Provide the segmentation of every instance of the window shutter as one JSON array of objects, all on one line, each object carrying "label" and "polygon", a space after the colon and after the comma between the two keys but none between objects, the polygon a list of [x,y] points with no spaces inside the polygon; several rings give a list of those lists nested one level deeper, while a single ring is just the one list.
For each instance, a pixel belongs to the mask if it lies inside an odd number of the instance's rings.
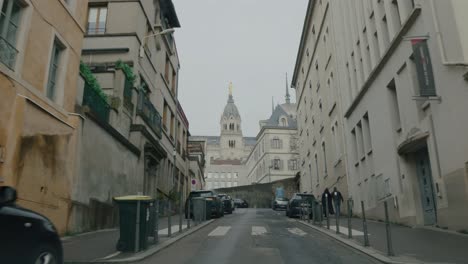
[{"label": "window shutter", "polygon": [[283,147],[283,142],[280,138],[279,143],[279,148],[282,149]]}]

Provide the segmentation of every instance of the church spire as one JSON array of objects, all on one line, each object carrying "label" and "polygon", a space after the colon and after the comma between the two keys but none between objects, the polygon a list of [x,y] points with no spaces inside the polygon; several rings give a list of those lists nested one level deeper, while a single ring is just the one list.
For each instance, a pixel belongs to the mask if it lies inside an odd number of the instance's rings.
[{"label": "church spire", "polygon": [[288,83],[287,72],[286,73],[286,97],[285,95],[286,100],[286,104],[290,104],[290,96],[288,87]]},{"label": "church spire", "polygon": [[274,98],[272,95],[272,115],[274,111]]},{"label": "church spire", "polygon": [[228,87],[229,91],[229,96],[228,101],[229,103],[233,103],[234,102],[232,92],[233,89],[232,82],[229,83],[229,89]]}]

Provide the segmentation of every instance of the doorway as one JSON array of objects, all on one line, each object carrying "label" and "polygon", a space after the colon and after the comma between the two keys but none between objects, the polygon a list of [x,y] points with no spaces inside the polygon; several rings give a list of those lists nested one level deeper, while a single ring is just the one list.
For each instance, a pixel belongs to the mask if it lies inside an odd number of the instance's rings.
[{"label": "doorway", "polygon": [[434,196],[432,176],[430,161],[428,152],[427,147],[415,153],[417,175],[418,179],[421,198],[422,207],[424,220],[424,225],[436,225],[436,208]]}]

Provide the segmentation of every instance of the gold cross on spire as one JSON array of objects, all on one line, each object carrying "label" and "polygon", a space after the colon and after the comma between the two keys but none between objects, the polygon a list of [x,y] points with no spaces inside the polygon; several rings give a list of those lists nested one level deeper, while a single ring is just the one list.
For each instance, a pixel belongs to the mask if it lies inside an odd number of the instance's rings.
[{"label": "gold cross on spire", "polygon": [[232,82],[230,82],[229,87],[229,96],[232,96],[232,91],[233,87],[232,86]]}]

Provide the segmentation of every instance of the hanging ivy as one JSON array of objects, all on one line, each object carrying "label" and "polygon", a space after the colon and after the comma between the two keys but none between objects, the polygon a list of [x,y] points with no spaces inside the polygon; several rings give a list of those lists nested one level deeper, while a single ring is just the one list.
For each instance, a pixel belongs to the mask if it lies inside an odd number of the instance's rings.
[{"label": "hanging ivy", "polygon": [[132,67],[131,67],[127,64],[123,62],[119,59],[116,63],[116,69],[121,69],[124,73],[128,80],[132,82],[132,83],[135,82],[136,78],[136,76],[133,71]]},{"label": "hanging ivy", "polygon": [[85,81],[90,88],[96,92],[99,96],[100,97],[107,102],[108,98],[106,94],[103,92],[101,87],[99,83],[89,67],[84,63],[80,60],[80,72],[83,76]]}]

